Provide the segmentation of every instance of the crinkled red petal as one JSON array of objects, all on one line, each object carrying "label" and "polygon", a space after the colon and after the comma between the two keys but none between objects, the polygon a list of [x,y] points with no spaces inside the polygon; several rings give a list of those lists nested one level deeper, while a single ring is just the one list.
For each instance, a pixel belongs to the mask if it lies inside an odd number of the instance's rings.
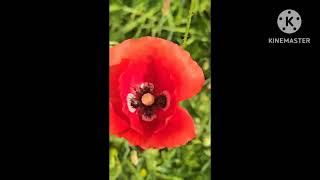
[{"label": "crinkled red petal", "polygon": [[201,89],[205,81],[204,76],[202,70],[195,61],[193,61],[189,53],[175,43],[163,39],[152,37],[144,37],[139,39],[130,39],[125,41],[120,44],[115,46],[110,49],[110,65],[120,64],[123,59],[128,59],[133,60],[150,58],[163,66],[166,70],[170,72],[173,77],[175,81],[177,99],[178,101],[187,99],[197,94]]},{"label": "crinkled red petal", "polygon": [[168,120],[167,125],[165,128],[158,132],[154,134],[153,135],[146,143],[142,145],[142,148],[166,148],[164,147],[171,148],[178,147],[184,145],[191,140],[196,136],[195,127],[193,120],[189,113],[184,109],[180,107],[179,106],[176,110],[174,115],[169,119]]},{"label": "crinkled red petal", "polygon": [[120,113],[116,113],[114,108],[113,107],[113,106],[110,102],[109,104],[109,129],[111,134],[118,135],[126,131],[130,128],[129,126],[129,122],[124,119],[127,117],[119,117],[118,114]]},{"label": "crinkled red petal", "polygon": [[131,129],[121,134],[120,137],[126,138],[131,145],[135,146],[139,146],[144,149],[153,148],[161,149],[162,148],[171,148],[178,147],[184,145],[191,140],[196,136],[195,127],[192,118],[187,111],[178,106],[175,113],[172,117],[167,120],[167,126],[160,131],[156,133],[149,137],[141,135],[141,134]]}]

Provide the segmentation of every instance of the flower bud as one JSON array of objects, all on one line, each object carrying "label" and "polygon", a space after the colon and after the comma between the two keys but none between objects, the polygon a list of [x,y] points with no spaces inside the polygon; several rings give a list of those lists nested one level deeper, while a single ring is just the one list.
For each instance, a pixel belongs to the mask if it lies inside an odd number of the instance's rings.
[{"label": "flower bud", "polygon": [[136,166],[138,164],[139,160],[137,155],[137,151],[133,150],[134,151],[131,151],[130,157],[132,164]]},{"label": "flower bud", "polygon": [[203,140],[203,145],[206,147],[210,147],[211,145],[211,138],[209,135],[207,138],[206,136]]},{"label": "flower bud", "polygon": [[147,170],[144,168],[143,167],[140,171],[140,176],[142,177],[146,177],[147,175]]},{"label": "flower bud", "polygon": [[163,0],[162,13],[164,16],[168,15],[170,8],[170,0]]}]

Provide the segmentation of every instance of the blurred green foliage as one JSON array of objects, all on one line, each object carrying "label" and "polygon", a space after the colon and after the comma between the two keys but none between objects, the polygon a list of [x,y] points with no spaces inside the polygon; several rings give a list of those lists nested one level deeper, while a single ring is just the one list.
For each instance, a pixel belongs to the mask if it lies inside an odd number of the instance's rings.
[{"label": "blurred green foliage", "polygon": [[211,93],[211,60],[211,38],[210,13],[211,7],[210,0],[172,0],[168,6],[161,0],[110,0],[109,29],[110,47],[130,38],[137,38],[145,36],[149,36],[160,37],[174,42],[184,47],[198,63],[202,68],[206,78],[205,84],[201,92],[196,96],[188,100],[182,102],[181,106],[187,109],[192,116],[195,122],[197,130],[197,137],[184,146],[178,148],[157,150],[153,149],[146,150],[142,152],[136,147],[130,146],[126,140],[112,136],[110,136],[110,140],[109,171],[111,180],[182,180],[186,179],[195,180],[204,180],[211,179],[211,119],[210,115]]}]

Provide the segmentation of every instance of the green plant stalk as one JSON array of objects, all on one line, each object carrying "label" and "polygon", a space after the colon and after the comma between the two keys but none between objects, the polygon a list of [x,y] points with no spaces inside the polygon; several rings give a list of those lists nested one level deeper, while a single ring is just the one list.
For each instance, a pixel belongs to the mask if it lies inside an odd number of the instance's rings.
[{"label": "green plant stalk", "polygon": [[187,45],[187,40],[190,28],[192,18],[195,5],[195,0],[191,0],[191,3],[188,16],[187,23],[186,31],[185,32],[183,42],[183,47],[184,49]]}]

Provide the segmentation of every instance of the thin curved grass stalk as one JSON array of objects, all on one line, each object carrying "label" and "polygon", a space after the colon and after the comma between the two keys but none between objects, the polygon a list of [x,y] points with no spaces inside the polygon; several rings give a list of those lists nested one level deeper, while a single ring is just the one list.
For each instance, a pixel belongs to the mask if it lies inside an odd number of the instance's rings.
[{"label": "thin curved grass stalk", "polygon": [[195,7],[195,0],[191,0],[191,3],[188,16],[187,23],[186,31],[185,32],[183,42],[183,47],[184,49],[187,45],[187,41],[190,28],[191,22]]}]

